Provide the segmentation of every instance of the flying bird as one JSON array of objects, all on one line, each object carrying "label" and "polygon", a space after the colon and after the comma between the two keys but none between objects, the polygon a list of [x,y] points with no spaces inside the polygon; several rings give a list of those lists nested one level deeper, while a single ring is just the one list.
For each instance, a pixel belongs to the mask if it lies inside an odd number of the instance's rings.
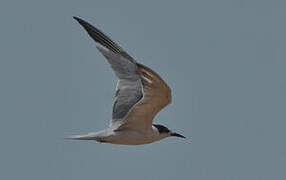
[{"label": "flying bird", "polygon": [[157,124],[153,124],[153,120],[157,113],[169,104],[171,103],[171,89],[163,79],[155,72],[151,69],[139,63],[101,31],[87,22],[77,17],[73,18],[86,30],[90,37],[96,41],[100,46],[96,46],[97,48],[107,60],[118,79],[112,113],[112,119],[108,128],[102,131],[89,133],[85,135],[77,135],[68,137],[67,139],[80,140],[95,140],[99,142],[105,143],[129,145],[135,145],[146,144],[154,142],[170,136],[185,138],[184,136],[170,130],[165,126]]}]

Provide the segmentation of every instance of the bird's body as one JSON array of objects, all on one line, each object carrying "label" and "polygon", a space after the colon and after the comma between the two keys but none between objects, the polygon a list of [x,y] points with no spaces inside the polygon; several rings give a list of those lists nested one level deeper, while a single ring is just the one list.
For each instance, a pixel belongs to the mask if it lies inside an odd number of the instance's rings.
[{"label": "bird's body", "polygon": [[110,128],[98,132],[92,133],[85,135],[72,136],[72,139],[83,140],[95,140],[99,142],[105,143],[120,144],[129,145],[133,145],[148,144],[157,141],[166,137],[167,137],[167,134],[160,134],[157,129],[153,126],[151,130],[150,131],[142,132],[136,131],[131,129],[121,130],[114,130]]},{"label": "bird's body", "polygon": [[82,19],[75,17],[76,20],[81,24],[91,37],[103,47],[97,47],[98,50],[104,55],[118,79],[113,107],[112,119],[109,128],[95,133],[90,133],[86,135],[78,135],[69,137],[68,139],[83,140],[94,140],[106,143],[132,145],[147,144],[171,136],[184,137],[182,135],[172,132],[167,128],[161,125],[152,124],[154,118],[158,112],[166,106],[171,103],[171,89],[161,77],[155,72],[149,68],[143,65],[138,63],[115,43],[102,32]]}]

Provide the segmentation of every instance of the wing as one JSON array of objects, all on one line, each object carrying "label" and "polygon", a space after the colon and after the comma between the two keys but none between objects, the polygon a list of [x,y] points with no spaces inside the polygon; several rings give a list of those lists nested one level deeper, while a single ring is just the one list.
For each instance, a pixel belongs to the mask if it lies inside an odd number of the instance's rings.
[{"label": "wing", "polygon": [[149,68],[141,64],[137,64],[139,71],[140,77],[143,87],[143,97],[137,104],[132,107],[128,113],[127,117],[125,118],[124,123],[118,129],[126,129],[124,128],[134,129],[138,131],[148,131],[152,127],[152,123],[155,116],[160,111],[166,106],[171,103],[171,89],[163,79],[155,72]]},{"label": "wing", "polygon": [[142,85],[141,80],[136,61],[130,56],[119,46],[98,29],[90,24],[79,18],[74,17],[83,27],[93,39],[101,45],[106,48],[98,47],[98,49],[105,57],[118,78],[118,81],[115,96],[115,101],[113,105],[113,110],[112,114],[111,127],[117,128],[119,126],[123,123],[123,120],[132,107],[141,99],[143,95],[142,90]]}]

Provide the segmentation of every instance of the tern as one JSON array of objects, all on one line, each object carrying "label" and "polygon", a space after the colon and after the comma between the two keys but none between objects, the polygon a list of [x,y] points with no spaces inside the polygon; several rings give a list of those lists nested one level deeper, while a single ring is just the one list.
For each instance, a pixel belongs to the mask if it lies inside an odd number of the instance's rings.
[{"label": "tern", "polygon": [[183,138],[186,138],[184,136],[170,130],[165,126],[157,124],[153,124],[153,120],[157,113],[169,104],[171,103],[171,89],[163,79],[153,70],[137,62],[118,45],[101,31],[81,18],[75,17],[73,18],[86,30],[90,37],[96,41],[100,46],[96,46],[97,48],[107,60],[118,79],[112,113],[112,119],[108,128],[102,131],[89,133],[85,135],[77,135],[68,137],[67,139],[80,140],[94,140],[102,143],[106,143],[128,145],[135,145],[148,144],[172,136]]}]

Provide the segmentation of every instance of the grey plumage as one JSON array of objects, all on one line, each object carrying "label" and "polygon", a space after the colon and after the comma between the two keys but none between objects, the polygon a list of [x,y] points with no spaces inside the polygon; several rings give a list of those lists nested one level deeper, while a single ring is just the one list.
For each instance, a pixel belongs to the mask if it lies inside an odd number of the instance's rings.
[{"label": "grey plumage", "polygon": [[113,109],[111,125],[112,124],[116,123],[116,121],[123,119],[127,114],[130,109],[141,99],[143,95],[142,90],[142,86],[139,74],[138,73],[138,68],[136,64],[128,60],[120,55],[104,49],[100,47],[97,47],[102,54],[104,55],[114,71],[118,79],[118,81],[115,96],[115,101],[113,105]]}]

